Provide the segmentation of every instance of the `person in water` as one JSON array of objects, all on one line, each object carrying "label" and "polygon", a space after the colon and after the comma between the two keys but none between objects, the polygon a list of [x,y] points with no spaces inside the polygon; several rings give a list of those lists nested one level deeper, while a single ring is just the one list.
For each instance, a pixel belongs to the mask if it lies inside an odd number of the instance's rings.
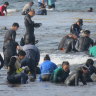
[{"label": "person in water", "polygon": [[22,15],[24,15],[28,14],[28,13],[31,9],[31,8],[34,4],[34,2],[30,2],[24,6],[22,13]]},{"label": "person in water", "polygon": [[62,67],[60,67],[56,69],[55,69],[50,78],[51,82],[56,83],[64,83],[64,82],[69,75],[70,69],[70,67],[69,62],[64,61],[62,64]]},{"label": "person in water", "polygon": [[93,46],[93,48],[92,46],[89,50],[89,55],[93,57],[96,57],[96,40]]},{"label": "person in water", "polygon": [[78,38],[80,34],[80,32],[82,29],[83,24],[83,20],[81,19],[79,19],[76,23],[72,25],[70,29],[70,33],[76,35]]},{"label": "person in water", "polygon": [[75,46],[77,38],[77,36],[73,34],[69,34],[64,37],[63,38],[60,42],[58,48],[60,50],[64,51],[66,53],[73,51],[76,52]]},{"label": "person in water", "polygon": [[40,58],[40,51],[39,50],[35,45],[28,41],[29,42],[25,42],[27,43],[23,46],[23,50],[26,52],[26,56],[22,61],[22,65],[27,66],[29,67],[30,71],[31,75],[30,73],[31,77],[30,75],[32,81],[35,81],[36,77],[37,66],[38,66]]},{"label": "person in water", "polygon": [[55,63],[51,62],[49,55],[47,55],[44,57],[44,61],[40,66],[41,73],[40,76],[40,80],[43,81],[49,81],[50,79],[50,77],[53,72],[57,67],[57,65]]},{"label": "person in water", "polygon": [[18,30],[19,26],[19,24],[17,23],[13,23],[12,28],[11,26],[10,30],[7,31],[4,38],[3,50],[4,58],[4,63],[5,67],[8,67],[8,63],[9,63],[11,57],[16,55],[17,53],[17,49],[19,49],[19,44],[15,41],[16,37],[16,31]]},{"label": "person in water", "polygon": [[[5,2],[2,6],[0,6],[0,16],[4,16],[7,15],[7,8],[9,6],[9,3],[8,2]],[[4,13],[4,11],[6,12]],[[6,13],[6,14],[5,14]]]},{"label": "person in water", "polygon": [[0,53],[0,70],[4,65],[4,61]]},{"label": "person in water", "polygon": [[47,11],[45,5],[43,3],[38,10],[37,13],[37,15],[47,15]]},{"label": "person in water", "polygon": [[90,9],[89,8],[88,12],[93,12],[93,8],[91,6]]},{"label": "person in water", "polygon": [[35,45],[35,41],[34,28],[37,28],[41,26],[41,23],[33,23],[35,22],[30,19],[34,16],[35,16],[35,11],[34,10],[30,10],[26,16],[25,15],[24,21],[26,29],[26,32],[24,36],[24,41],[25,43],[29,41],[30,42],[31,40],[31,43]]},{"label": "person in water", "polygon": [[24,70],[22,70],[20,61],[25,58],[26,53],[25,52],[21,50],[20,52],[19,50],[18,56],[15,56],[11,57],[8,67],[7,79],[9,83],[14,84],[26,84],[28,79],[28,77],[25,71],[24,73]]},{"label": "person in water", "polygon": [[77,72],[72,72],[67,78],[64,83],[66,86],[78,86],[80,81],[84,84],[82,85],[86,85],[87,83],[85,76],[86,73],[87,75],[89,71],[87,70],[89,69],[83,66],[81,67],[80,67],[75,71]]},{"label": "person in water", "polygon": [[89,74],[84,76],[86,76],[86,81],[89,82],[93,82],[92,78],[90,77],[95,73],[96,75],[96,67],[94,65],[94,61],[92,59],[88,59],[85,64],[85,65],[89,70]]},{"label": "person in water", "polygon": [[84,35],[80,37],[77,41],[76,45],[76,49],[80,52],[88,51],[90,49],[88,48],[94,45],[94,41],[90,38],[90,31],[89,30],[85,30],[83,34]]},{"label": "person in water", "polygon": [[56,0],[48,0],[48,8],[50,9],[54,8],[52,9],[55,9],[55,4]]}]

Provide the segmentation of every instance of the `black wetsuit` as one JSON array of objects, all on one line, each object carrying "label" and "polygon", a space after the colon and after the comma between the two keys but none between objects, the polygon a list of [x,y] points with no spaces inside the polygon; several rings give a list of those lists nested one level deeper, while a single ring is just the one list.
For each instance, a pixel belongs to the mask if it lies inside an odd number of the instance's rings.
[{"label": "black wetsuit", "polygon": [[10,30],[7,31],[4,38],[3,50],[4,58],[4,65],[7,66],[8,66],[8,64],[10,60],[11,57],[17,55],[16,48],[18,45],[18,44],[19,43],[15,42],[16,36],[16,31],[10,29]]},{"label": "black wetsuit", "polygon": [[4,61],[0,53],[0,63],[1,61],[0,70],[4,65]]},{"label": "black wetsuit", "polygon": [[84,85],[88,84],[86,82],[85,76],[84,78],[84,73],[83,73],[81,68],[80,68],[75,72],[74,72],[71,74],[69,76],[66,80],[65,83],[65,85],[70,86],[78,86],[79,85],[79,81],[81,81]]},{"label": "black wetsuit", "polygon": [[77,41],[76,45],[76,49],[81,52],[85,51],[89,51],[88,50],[91,45],[92,47],[94,43],[92,39],[87,36],[83,37],[80,37]]},{"label": "black wetsuit", "polygon": [[24,21],[26,29],[26,32],[24,37],[25,45],[27,43],[28,45],[29,41],[31,43],[32,41],[32,44],[35,44],[35,40],[34,29],[36,27],[40,27],[40,23],[35,23],[31,20],[31,16],[28,14],[27,14],[24,19],[26,21]]},{"label": "black wetsuit", "polygon": [[80,33],[80,32],[82,29],[79,25],[75,24],[73,24],[70,29],[70,33],[75,34],[78,38]]},{"label": "black wetsuit", "polygon": [[59,50],[64,49],[64,52],[67,53],[72,51],[76,51],[75,48],[76,40],[71,37],[67,36],[63,37],[63,38],[59,44],[58,48]]}]

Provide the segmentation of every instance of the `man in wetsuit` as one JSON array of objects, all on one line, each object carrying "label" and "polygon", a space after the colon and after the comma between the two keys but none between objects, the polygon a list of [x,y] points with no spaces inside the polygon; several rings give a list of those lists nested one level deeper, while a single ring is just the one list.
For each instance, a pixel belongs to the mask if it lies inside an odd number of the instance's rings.
[{"label": "man in wetsuit", "polygon": [[31,9],[32,5],[33,7],[34,2],[30,2],[24,6],[22,14],[23,15],[29,14],[28,13]]},{"label": "man in wetsuit", "polygon": [[93,46],[94,44],[93,40],[90,38],[90,31],[89,30],[85,30],[83,36],[80,37],[77,41],[76,45],[76,49],[80,52],[88,51],[90,46]]},{"label": "man in wetsuit", "polygon": [[79,67],[76,71],[76,72],[71,73],[65,81],[65,83],[64,81],[65,85],[70,86],[78,86],[80,81],[84,84],[82,85],[86,85],[87,83],[86,82],[86,78],[84,76],[86,73],[87,75],[89,71],[88,70],[86,67],[82,66],[83,67]]},{"label": "man in wetsuit", "polygon": [[19,26],[19,24],[18,23],[14,23],[11,28],[11,29],[6,32],[4,39],[3,49],[4,59],[4,65],[7,67],[11,57],[17,54],[16,49],[19,49],[19,46],[17,42],[15,41],[16,37],[16,31],[18,30]]},{"label": "man in wetsuit", "polygon": [[72,25],[70,29],[70,33],[76,35],[78,38],[80,34],[81,29],[82,31],[83,20],[81,19],[79,19],[76,23]]},{"label": "man in wetsuit", "polygon": [[5,2],[4,5],[0,6],[0,16],[5,16],[4,10],[6,13],[7,16],[7,8],[9,5],[9,3],[7,2]]},{"label": "man in wetsuit", "polygon": [[26,41],[28,44],[28,40],[30,43],[30,40],[32,44],[35,44],[35,37],[34,32],[34,28],[37,28],[41,26],[41,23],[33,23],[35,22],[30,19],[35,15],[35,11],[34,10],[30,10],[26,16],[25,15],[24,21],[26,29],[26,32],[24,36],[24,41],[26,45]]},{"label": "man in wetsuit", "polygon": [[64,51],[66,53],[73,51],[76,52],[75,46],[77,38],[78,37],[73,34],[68,34],[67,36],[63,37],[63,38],[60,42],[58,48],[60,50]]}]

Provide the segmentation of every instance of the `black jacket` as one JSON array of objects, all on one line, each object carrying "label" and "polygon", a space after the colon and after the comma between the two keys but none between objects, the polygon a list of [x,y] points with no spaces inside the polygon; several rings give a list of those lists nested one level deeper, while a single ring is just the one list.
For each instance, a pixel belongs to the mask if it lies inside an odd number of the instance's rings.
[{"label": "black jacket", "polygon": [[67,53],[73,51],[75,48],[76,40],[71,37],[67,36],[63,37],[63,38],[60,42],[58,48],[60,51],[63,47],[66,54]]},{"label": "black jacket", "polygon": [[87,37],[81,37],[77,40],[76,47],[77,50],[83,52],[84,51],[88,51],[88,50],[91,45],[92,47],[94,43],[92,39],[86,36]]},{"label": "black jacket", "polygon": [[79,81],[81,81],[85,86],[86,84],[86,78],[84,77],[84,73],[82,71],[81,67],[79,68],[78,69],[76,72],[74,72],[71,74],[69,76],[66,80],[65,83],[65,85],[71,86],[75,86],[79,85]]},{"label": "black jacket", "polygon": [[80,32],[82,29],[79,25],[75,24],[73,24],[70,29],[70,33],[75,34],[78,38],[80,33]]},{"label": "black jacket", "polygon": [[1,61],[0,70],[4,65],[4,61],[0,53],[0,63]]}]

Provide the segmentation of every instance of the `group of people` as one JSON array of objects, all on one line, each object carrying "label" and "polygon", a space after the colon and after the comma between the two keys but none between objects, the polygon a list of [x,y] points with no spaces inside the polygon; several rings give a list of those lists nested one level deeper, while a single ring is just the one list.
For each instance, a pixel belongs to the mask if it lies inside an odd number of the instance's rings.
[{"label": "group of people", "polygon": [[[36,23],[31,19],[34,15],[35,17],[35,12],[31,7],[29,8],[29,5],[30,5],[31,6],[35,3],[31,2],[29,4],[27,7],[27,4],[25,8],[24,8],[23,12],[25,16],[24,18],[24,22],[26,30],[24,37],[21,38],[20,45],[16,42],[16,31],[18,30],[19,26],[19,24],[15,22],[12,26],[6,33],[4,37],[3,49],[4,61],[1,55],[0,56],[1,65],[0,66],[0,70],[3,66],[8,70],[7,75],[7,79],[9,83],[14,84],[26,84],[28,80],[32,81],[33,82],[36,80],[37,74],[40,74],[39,78],[41,82],[42,81],[49,81],[53,83],[62,83],[69,86],[75,86],[79,85],[79,82],[82,82],[85,86],[87,83],[88,82],[93,82],[92,78],[91,77],[93,73],[96,73],[96,69],[93,64],[94,64],[94,61],[92,59],[88,59],[85,65],[78,68],[74,72],[70,73],[70,65],[68,61],[64,61],[61,66],[62,67],[58,67],[55,63],[54,64],[51,60],[50,56],[48,54],[44,57],[44,61],[41,65],[40,63],[40,69],[38,66],[40,59],[40,52],[38,48],[37,48],[35,44],[39,41],[35,39],[34,28],[38,28],[41,27],[42,24],[40,23]],[[90,55],[93,55],[94,53],[93,49],[94,50],[96,50],[96,46],[93,45],[95,44],[94,41],[89,37],[90,35],[90,31],[88,30],[83,30],[82,33],[81,32],[82,29],[83,21],[82,19],[79,19],[76,23],[71,26],[70,33],[62,39],[59,45],[58,49],[65,51],[67,53],[72,51],[76,52],[80,51],[78,52],[88,51],[90,46],[94,46],[94,47],[90,49]],[[3,6],[4,6],[4,10],[6,11],[7,14],[7,10],[6,9],[9,4],[8,2],[5,2]],[[0,14],[4,13],[3,12],[0,11]],[[26,8],[28,8],[28,10],[25,11]],[[37,3],[40,5],[40,2]],[[81,37],[80,34],[80,32],[81,33]]]},{"label": "group of people", "polygon": [[82,30],[83,20],[81,19],[79,19],[76,23],[71,26],[70,30],[70,34],[67,35],[63,37],[63,38],[60,42],[58,48],[60,50],[64,51],[65,53],[74,52],[87,52],[90,56],[94,56],[95,58],[96,54],[96,43],[95,45],[96,42],[91,38],[90,37],[91,32],[88,30]]}]

